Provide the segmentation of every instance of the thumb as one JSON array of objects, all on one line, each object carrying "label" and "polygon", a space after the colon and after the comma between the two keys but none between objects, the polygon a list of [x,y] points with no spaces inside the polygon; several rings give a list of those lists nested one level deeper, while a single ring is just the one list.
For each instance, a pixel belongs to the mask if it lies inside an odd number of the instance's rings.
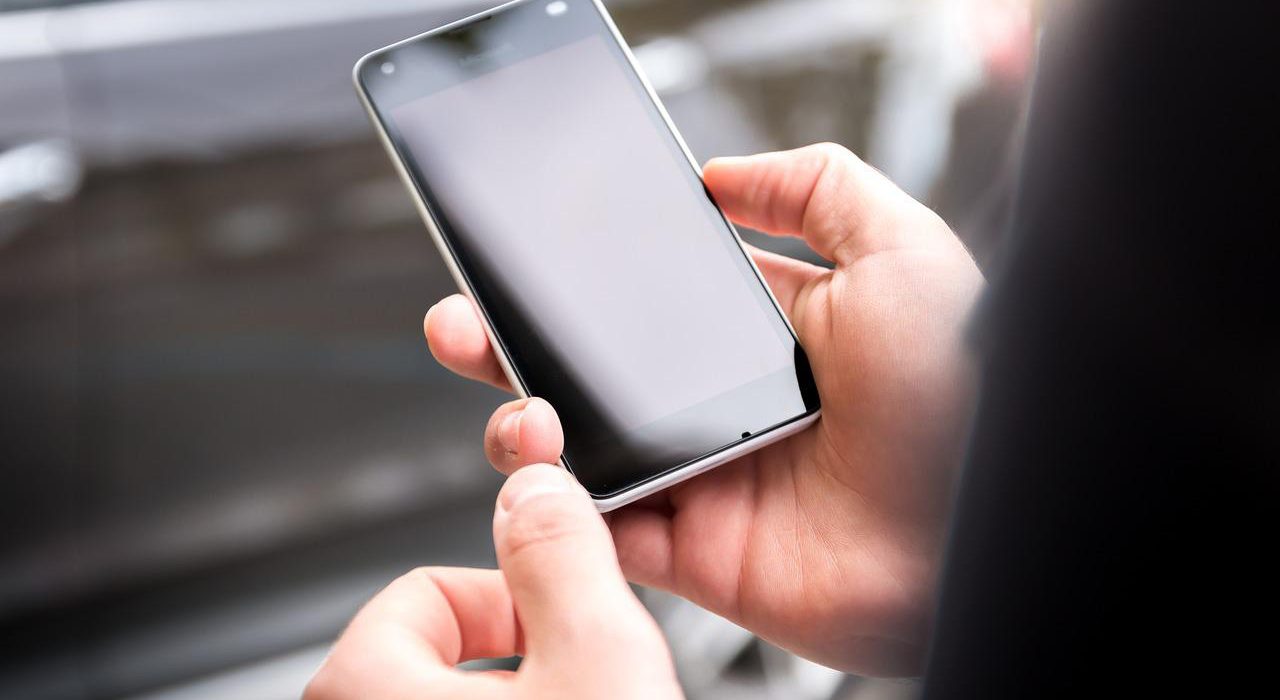
[{"label": "thumb", "polygon": [[717,158],[708,162],[702,171],[705,183],[727,215],[736,222],[775,235],[801,236],[816,253],[840,265],[847,265],[857,259],[887,249],[935,245],[942,242],[936,232],[947,228],[933,213],[890,182],[887,178],[842,146],[826,143],[788,151],[743,157]]},{"label": "thumb", "polygon": [[587,494],[566,470],[543,463],[519,469],[509,478],[499,494],[494,521],[494,536],[499,565],[505,574],[530,658],[542,656],[552,659],[580,660],[588,653],[599,660],[611,650],[663,644],[657,626],[629,588],[621,572],[610,532]]}]

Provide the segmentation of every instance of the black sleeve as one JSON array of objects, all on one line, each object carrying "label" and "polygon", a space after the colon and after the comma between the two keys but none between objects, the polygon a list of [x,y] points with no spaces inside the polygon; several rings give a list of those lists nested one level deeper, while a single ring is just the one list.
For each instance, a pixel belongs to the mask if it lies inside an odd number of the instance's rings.
[{"label": "black sleeve", "polygon": [[1277,547],[1280,450],[1280,227],[1277,149],[1280,35],[1271,4],[1106,0],[1068,3],[1071,12],[1048,19],[1010,248],[983,304],[975,332],[983,363],[982,391],[950,536],[925,690],[927,699],[1072,695],[1152,697],[1198,687],[1224,698],[1263,684],[1276,651]]}]

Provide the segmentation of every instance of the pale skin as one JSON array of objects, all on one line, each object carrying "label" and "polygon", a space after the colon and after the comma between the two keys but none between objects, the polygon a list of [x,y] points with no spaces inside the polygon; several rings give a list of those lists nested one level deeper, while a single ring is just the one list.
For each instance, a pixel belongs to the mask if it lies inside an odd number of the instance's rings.
[{"label": "pale skin", "polygon": [[[497,470],[512,475],[502,493],[535,492],[524,509],[499,510],[494,531],[502,572],[440,570],[397,581],[359,614],[310,690],[308,698],[438,696],[418,685],[412,691],[393,688],[396,675],[418,678],[427,673],[487,684],[485,692],[505,697],[597,697],[592,688],[653,698],[679,695],[660,634],[621,580],[671,591],[742,625],[770,641],[824,665],[862,674],[900,676],[919,672],[928,637],[945,522],[971,401],[972,369],[963,348],[963,329],[984,281],[966,250],[942,220],[842,147],[824,144],[788,152],[712,160],[703,170],[707,186],[733,221],[776,235],[801,236],[814,251],[834,264],[832,270],[760,250],[750,251],[811,359],[823,407],[822,419],[804,432],[601,518],[576,484],[547,496],[564,440],[553,406],[538,398],[515,400],[498,408],[485,429],[485,452]],[[434,305],[423,323],[429,347],[440,363],[463,376],[510,390],[472,303],[457,294]],[[574,593],[540,597],[524,592],[523,574],[504,546],[544,560],[534,569]],[[460,659],[526,652],[520,672],[498,677],[452,670]],[[452,635],[495,636],[508,644],[461,644]],[[387,620],[388,597],[401,602],[407,620]],[[575,663],[569,642],[581,642],[594,664]],[[591,615],[583,605],[608,600],[610,612]],[[356,685],[377,667],[372,687]],[[378,620],[398,631],[377,635]]]}]

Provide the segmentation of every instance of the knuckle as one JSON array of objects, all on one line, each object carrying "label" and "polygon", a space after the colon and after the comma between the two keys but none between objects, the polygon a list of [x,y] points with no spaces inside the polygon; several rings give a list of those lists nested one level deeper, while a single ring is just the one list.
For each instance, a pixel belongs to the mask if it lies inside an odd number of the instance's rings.
[{"label": "knuckle", "polygon": [[412,589],[426,589],[438,587],[437,578],[439,567],[425,566],[418,566],[403,574],[392,582],[390,587]]},{"label": "knuckle", "polygon": [[412,569],[394,579],[367,603],[361,612],[374,608],[383,611],[403,605],[405,600],[418,600],[425,596],[429,596],[440,587],[439,579],[440,567],[419,566]]},{"label": "knuckle", "polygon": [[418,585],[430,582],[432,578],[434,567],[424,566],[416,566],[400,576],[399,580]]},{"label": "knuckle", "polygon": [[824,160],[831,161],[842,161],[859,160],[853,152],[843,145],[833,142],[821,142],[808,147],[813,154]]},{"label": "knuckle", "polygon": [[309,681],[303,691],[302,700],[338,700],[341,696],[338,690],[341,685],[335,677],[332,663],[326,661]]}]

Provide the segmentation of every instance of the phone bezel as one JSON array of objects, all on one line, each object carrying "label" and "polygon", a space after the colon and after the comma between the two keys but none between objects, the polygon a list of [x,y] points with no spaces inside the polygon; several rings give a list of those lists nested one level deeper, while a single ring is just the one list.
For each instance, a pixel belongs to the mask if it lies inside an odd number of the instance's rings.
[{"label": "phone bezel", "polygon": [[[409,191],[419,213],[460,292],[480,309],[484,328],[501,368],[515,392],[524,399],[529,396],[527,388],[512,364],[504,344],[495,333],[487,313],[473,291],[451,248],[437,224],[433,213],[373,103],[373,97],[360,78],[366,66],[398,47],[482,21],[516,6],[542,0],[513,0],[506,3],[402,40],[373,51],[360,58],[353,67],[352,78],[361,103],[402,182]],[[605,496],[591,494],[599,512],[607,512],[664,489],[804,430],[818,420],[822,410],[820,405],[793,418],[720,447],[698,458],[645,478]],[[692,168],[701,177],[701,168],[601,0],[584,0],[592,6],[607,29],[610,37],[643,87],[645,93]],[[799,342],[795,330],[753,259],[747,251],[735,226],[717,205],[716,209],[760,285],[798,346]]]}]

